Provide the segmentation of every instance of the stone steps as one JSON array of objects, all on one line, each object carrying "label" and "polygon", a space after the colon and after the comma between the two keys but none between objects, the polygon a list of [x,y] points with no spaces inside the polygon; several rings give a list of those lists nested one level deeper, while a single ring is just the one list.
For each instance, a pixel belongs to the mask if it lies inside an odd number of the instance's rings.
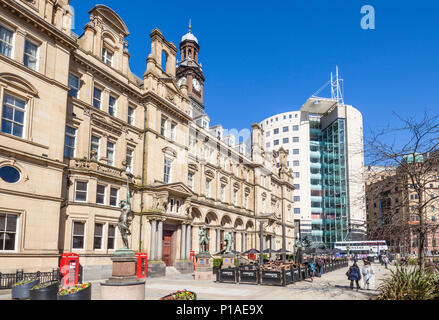
[{"label": "stone steps", "polygon": [[167,267],[166,268],[166,276],[179,275],[181,274],[175,267],[171,266]]}]

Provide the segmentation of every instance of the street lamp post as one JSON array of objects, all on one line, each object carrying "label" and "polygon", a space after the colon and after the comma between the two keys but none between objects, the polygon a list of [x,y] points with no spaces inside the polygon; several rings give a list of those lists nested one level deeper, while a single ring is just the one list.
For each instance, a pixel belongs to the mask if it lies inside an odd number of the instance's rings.
[{"label": "street lamp post", "polygon": [[262,267],[264,263],[263,258],[263,220],[261,220],[260,223],[260,266]]},{"label": "street lamp post", "polygon": [[286,262],[286,227],[285,222],[282,226],[282,247],[283,251],[282,258],[284,265]]},{"label": "street lamp post", "polygon": [[271,214],[267,214],[265,215],[261,215],[255,218],[259,220],[260,220],[260,267],[262,267],[264,263],[263,260],[263,220],[268,218],[273,215]]}]

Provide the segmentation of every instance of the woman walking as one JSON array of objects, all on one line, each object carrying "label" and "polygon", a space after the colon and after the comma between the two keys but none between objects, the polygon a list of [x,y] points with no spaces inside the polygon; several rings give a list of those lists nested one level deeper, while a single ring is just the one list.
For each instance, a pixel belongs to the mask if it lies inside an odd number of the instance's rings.
[{"label": "woman walking", "polygon": [[367,290],[369,290],[372,283],[372,279],[374,272],[371,264],[369,261],[365,261],[363,266],[362,271],[364,286]]},{"label": "woman walking", "polygon": [[353,266],[350,267],[348,273],[347,271],[348,280],[350,280],[350,287],[353,291],[354,281],[356,282],[357,290],[361,288],[359,284],[359,282],[361,279],[362,278],[360,270],[356,262],[355,264],[354,262]]}]

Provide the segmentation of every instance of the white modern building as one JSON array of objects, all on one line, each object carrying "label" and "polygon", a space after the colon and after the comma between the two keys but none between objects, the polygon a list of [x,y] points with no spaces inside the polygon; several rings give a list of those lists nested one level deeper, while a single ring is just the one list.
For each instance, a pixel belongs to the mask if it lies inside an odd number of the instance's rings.
[{"label": "white modern building", "polygon": [[299,233],[302,240],[306,237],[312,241],[313,246],[332,248],[336,241],[355,240],[362,240],[365,235],[365,223],[366,219],[365,202],[365,184],[363,176],[364,159],[363,144],[363,119],[361,114],[358,110],[335,99],[310,98],[299,111],[293,111],[275,115],[259,123],[264,130],[265,146],[267,152],[276,152],[282,147],[287,151],[289,168],[293,170],[296,189],[294,193],[294,206],[296,230],[296,237]]},{"label": "white modern building", "polygon": [[300,234],[303,239],[306,235],[311,240],[312,220],[311,212],[310,185],[310,139],[309,118],[308,114],[300,111],[292,111],[272,116],[259,123],[264,130],[264,139],[265,151],[270,152],[277,151],[282,147],[287,151],[287,165],[293,172],[295,188],[294,195],[294,203],[295,229],[296,235]]}]

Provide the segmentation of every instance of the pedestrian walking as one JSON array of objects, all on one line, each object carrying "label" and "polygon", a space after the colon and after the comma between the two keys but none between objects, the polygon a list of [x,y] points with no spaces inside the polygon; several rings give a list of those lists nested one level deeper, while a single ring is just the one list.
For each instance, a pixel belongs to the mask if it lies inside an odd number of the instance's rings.
[{"label": "pedestrian walking", "polygon": [[373,276],[374,272],[371,264],[369,261],[365,261],[362,270],[363,279],[364,285],[364,289],[365,287],[368,291],[370,289],[370,285],[373,285]]},{"label": "pedestrian walking", "polygon": [[348,276],[348,280],[350,280],[350,288],[353,289],[354,284],[354,280],[356,282],[357,290],[360,289],[361,289],[359,282],[361,279],[362,278],[360,270],[357,263],[354,263],[349,269],[347,273],[345,274]]},{"label": "pedestrian walking", "polygon": [[317,262],[318,272],[318,277],[321,277],[322,276],[323,266],[323,261],[320,257],[320,260],[319,258]]},{"label": "pedestrian walking", "polygon": [[310,273],[311,282],[313,282],[313,279],[315,271],[315,266],[313,261],[311,261],[310,263],[309,261],[308,267],[309,275]]},{"label": "pedestrian walking", "polygon": [[384,258],[384,260],[385,268],[388,269],[389,259],[386,255]]}]

